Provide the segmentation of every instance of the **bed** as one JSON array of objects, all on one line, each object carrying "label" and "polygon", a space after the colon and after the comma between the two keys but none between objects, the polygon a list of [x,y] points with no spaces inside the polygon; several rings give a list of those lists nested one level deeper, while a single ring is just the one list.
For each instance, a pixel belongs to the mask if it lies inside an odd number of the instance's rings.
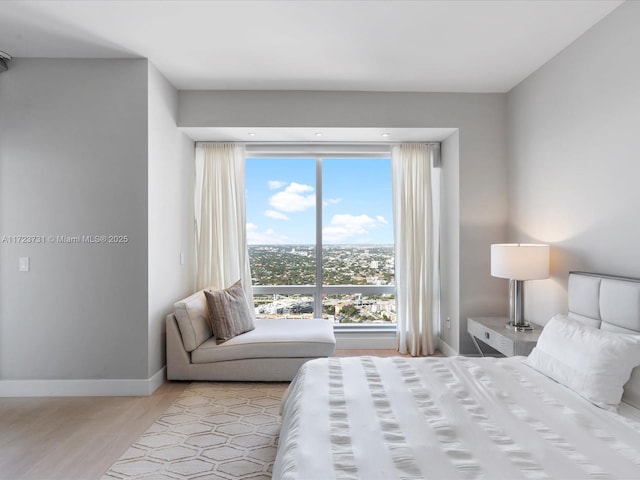
[{"label": "bed", "polygon": [[314,360],[305,364],[289,387],[282,402],[282,425],[273,476],[275,480],[402,479],[640,479],[640,366],[640,300],[640,282],[633,279],[575,272],[569,275],[569,315],[554,317],[546,326],[534,352],[529,357],[493,358],[452,357],[446,358],[400,358],[355,357]]}]

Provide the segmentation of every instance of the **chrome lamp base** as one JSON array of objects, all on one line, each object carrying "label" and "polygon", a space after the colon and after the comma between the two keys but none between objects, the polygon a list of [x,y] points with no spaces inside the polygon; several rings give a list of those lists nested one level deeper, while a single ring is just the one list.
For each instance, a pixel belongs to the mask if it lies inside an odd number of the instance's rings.
[{"label": "chrome lamp base", "polygon": [[533,331],[534,329],[533,325],[527,322],[523,324],[516,324],[513,322],[509,322],[505,324],[505,328],[512,330],[516,332],[520,332]]},{"label": "chrome lamp base", "polygon": [[524,303],[523,299],[524,295],[524,282],[521,280],[515,280],[511,279],[509,286],[510,312],[509,319],[510,321],[504,326],[507,328],[519,332],[531,331],[534,329],[532,325],[524,319]]}]

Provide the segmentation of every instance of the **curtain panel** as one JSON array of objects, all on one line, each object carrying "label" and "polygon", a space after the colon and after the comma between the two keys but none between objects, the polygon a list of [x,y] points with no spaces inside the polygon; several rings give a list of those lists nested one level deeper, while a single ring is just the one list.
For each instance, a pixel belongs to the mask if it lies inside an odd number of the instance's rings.
[{"label": "curtain panel", "polygon": [[196,148],[195,218],[196,224],[197,290],[208,288],[219,290],[230,286],[240,279],[252,313],[254,308],[249,258],[246,237],[245,186],[245,150],[243,144],[197,143]]},{"label": "curtain panel", "polygon": [[[439,214],[439,172],[432,179],[432,167],[434,160],[439,160],[440,150],[439,144],[403,144],[392,147],[392,179],[395,249],[395,269],[397,312],[397,346],[400,353],[416,356],[431,355],[436,351],[439,322]],[[438,181],[434,189],[433,180]]]}]

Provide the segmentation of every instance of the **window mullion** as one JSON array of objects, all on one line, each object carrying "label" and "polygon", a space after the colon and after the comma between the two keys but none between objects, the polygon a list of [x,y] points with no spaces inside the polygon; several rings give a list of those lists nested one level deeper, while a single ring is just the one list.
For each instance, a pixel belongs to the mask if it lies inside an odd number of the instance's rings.
[{"label": "window mullion", "polygon": [[316,292],[314,298],[314,316],[318,318],[322,318],[322,284],[323,280],[322,269],[322,188],[322,157],[316,157],[316,283]]}]

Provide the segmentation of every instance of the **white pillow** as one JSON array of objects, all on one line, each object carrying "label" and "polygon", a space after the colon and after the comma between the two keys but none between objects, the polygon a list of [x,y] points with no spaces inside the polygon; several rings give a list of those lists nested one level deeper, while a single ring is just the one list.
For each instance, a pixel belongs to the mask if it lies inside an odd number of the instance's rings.
[{"label": "white pillow", "polygon": [[174,304],[175,314],[185,350],[190,353],[212,336],[212,330],[210,324],[208,307],[205,296],[202,290]]},{"label": "white pillow", "polygon": [[614,333],[587,326],[565,316],[556,314],[547,324],[543,330],[536,346],[525,362],[540,372],[566,386],[596,405],[606,410],[617,411],[623,392],[623,387],[630,377],[633,368],[640,365],[640,336]]}]

